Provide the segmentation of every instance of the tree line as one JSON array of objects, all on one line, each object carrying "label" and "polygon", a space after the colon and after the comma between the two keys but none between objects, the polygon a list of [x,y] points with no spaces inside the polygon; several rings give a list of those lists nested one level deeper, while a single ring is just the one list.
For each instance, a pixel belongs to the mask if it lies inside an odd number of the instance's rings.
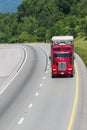
[{"label": "tree line", "polygon": [[19,10],[15,13],[9,14],[11,13],[4,14],[0,13],[0,43],[15,43],[34,42],[49,42],[51,37],[54,35],[59,35],[57,36],[64,35],[72,35],[75,37],[82,37],[85,39],[87,39],[87,0],[49,0],[25,0],[18,6],[17,10]]}]

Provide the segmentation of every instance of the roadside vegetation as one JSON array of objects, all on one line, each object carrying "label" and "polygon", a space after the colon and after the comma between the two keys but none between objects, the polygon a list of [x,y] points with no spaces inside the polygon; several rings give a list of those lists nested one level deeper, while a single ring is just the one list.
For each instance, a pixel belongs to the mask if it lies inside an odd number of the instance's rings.
[{"label": "roadside vegetation", "polygon": [[15,43],[34,42],[49,42],[51,37],[54,35],[72,35],[76,38],[77,37],[84,37],[84,39],[87,39],[87,0],[49,0],[25,0],[18,6],[18,10],[16,13],[10,14],[11,13],[4,14],[0,13],[0,43]]},{"label": "roadside vegetation", "polygon": [[84,62],[87,68],[87,41],[85,41],[82,39],[76,39],[75,42],[75,52],[81,57]]},{"label": "roadside vegetation", "polygon": [[54,35],[60,36],[61,35],[73,35],[76,40],[77,38],[75,45],[75,51],[81,56],[87,66],[87,0],[43,0],[24,0],[18,7],[18,11],[15,13],[9,14],[11,13],[4,14],[0,13],[0,43],[19,43],[42,42],[50,42],[51,37]]}]

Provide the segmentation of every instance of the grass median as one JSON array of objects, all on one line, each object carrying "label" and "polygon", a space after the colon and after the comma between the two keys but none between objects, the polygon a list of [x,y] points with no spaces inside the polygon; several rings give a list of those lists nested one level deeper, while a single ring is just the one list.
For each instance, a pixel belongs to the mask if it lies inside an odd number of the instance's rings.
[{"label": "grass median", "polygon": [[84,62],[87,68],[87,40],[85,41],[82,39],[75,39],[75,52],[81,57]]}]

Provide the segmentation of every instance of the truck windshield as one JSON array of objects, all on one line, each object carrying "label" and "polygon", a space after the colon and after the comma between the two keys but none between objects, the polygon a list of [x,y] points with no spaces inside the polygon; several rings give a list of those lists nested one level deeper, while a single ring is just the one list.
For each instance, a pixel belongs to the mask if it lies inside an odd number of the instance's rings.
[{"label": "truck windshield", "polygon": [[60,58],[68,58],[69,57],[69,53],[57,53],[53,55],[55,56],[53,57]]}]

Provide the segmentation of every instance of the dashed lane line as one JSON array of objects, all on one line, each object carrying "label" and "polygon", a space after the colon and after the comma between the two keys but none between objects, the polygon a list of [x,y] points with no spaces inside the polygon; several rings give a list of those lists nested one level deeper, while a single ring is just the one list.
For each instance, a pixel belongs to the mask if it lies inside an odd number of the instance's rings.
[{"label": "dashed lane line", "polygon": [[29,104],[29,108],[32,108],[32,105],[34,104]]},{"label": "dashed lane line", "polygon": [[46,79],[45,75],[43,78],[44,79]]},{"label": "dashed lane line", "polygon": [[46,71],[46,75],[48,72],[49,71]]},{"label": "dashed lane line", "polygon": [[40,86],[41,88],[43,85],[43,83],[41,83]]},{"label": "dashed lane line", "polygon": [[19,120],[18,125],[21,125],[24,120],[24,117],[23,117]]},{"label": "dashed lane line", "polygon": [[35,95],[37,97],[39,95],[38,91]]}]

